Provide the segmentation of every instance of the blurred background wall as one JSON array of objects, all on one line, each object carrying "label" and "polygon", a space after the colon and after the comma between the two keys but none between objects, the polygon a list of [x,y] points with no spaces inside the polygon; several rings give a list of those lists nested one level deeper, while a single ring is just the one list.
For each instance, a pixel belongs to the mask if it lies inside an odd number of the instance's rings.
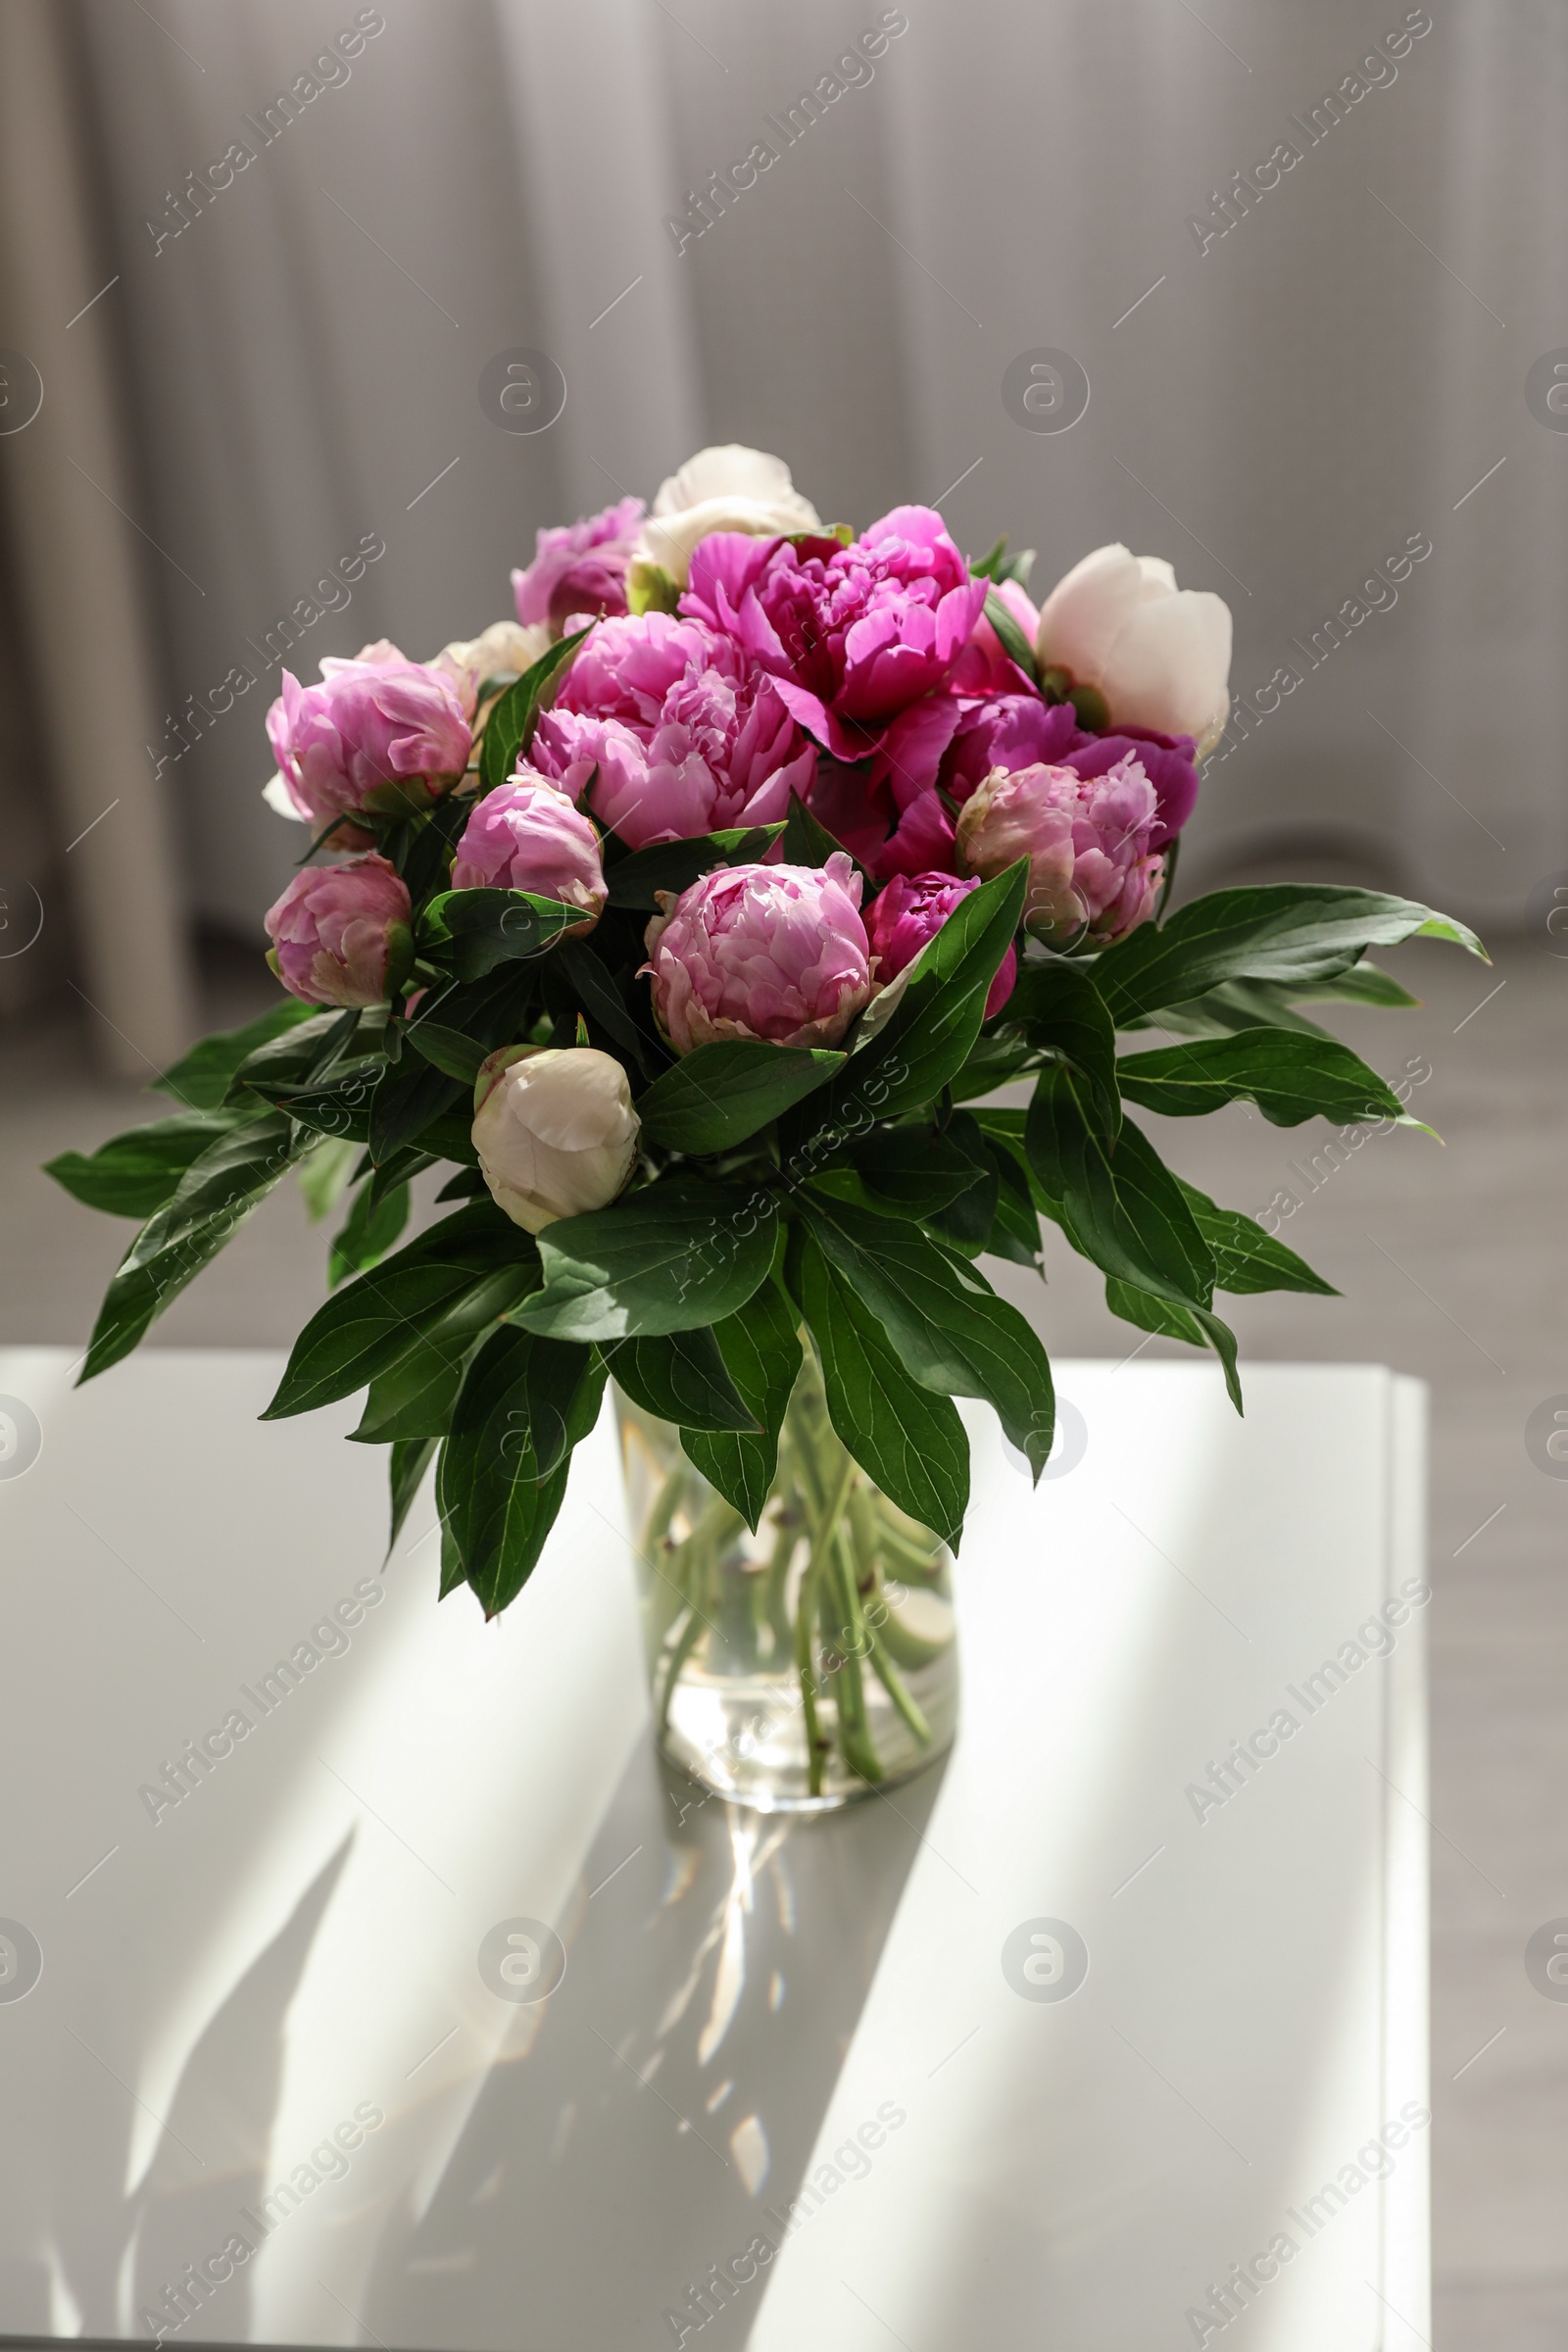
[{"label": "blurred background wall", "polygon": [[[1088,548],[1118,536],[1232,603],[1241,712],[1189,836],[1188,888],[1244,859],[1297,859],[1412,891],[1494,930],[1521,919],[1531,886],[1568,861],[1565,742],[1568,440],[1527,373],[1568,336],[1560,255],[1568,24],[1556,0],[1452,0],[1435,10],[1173,0],[912,0],[906,11],[814,0],[769,9],[729,0],[440,0],[442,5],[0,0],[0,343],[10,355],[0,446],[0,814],[12,947],[42,907],[49,952],[0,956],[0,1015],[70,980],[155,1058],[185,1024],[184,943],[197,923],[252,937],[298,846],[259,803],[279,621],[293,622],[297,672],[384,633],[418,657],[503,613],[537,528],[656,483],[700,442],[737,438],[780,451],[823,514],[862,522],[898,500],[938,501],[972,554],[1004,530],[1038,551],[1036,596]],[[546,432],[514,434],[478,398],[485,364],[518,346],[547,352],[565,376],[565,411]],[[1064,351],[1088,375],[1089,407],[1066,430],[1035,430],[1003,403],[1008,363],[1038,349]],[[765,137],[780,160],[715,212],[710,178]],[[857,34],[898,21],[879,57],[834,74]],[[1431,547],[1397,581],[1374,570],[1410,544]]]}]

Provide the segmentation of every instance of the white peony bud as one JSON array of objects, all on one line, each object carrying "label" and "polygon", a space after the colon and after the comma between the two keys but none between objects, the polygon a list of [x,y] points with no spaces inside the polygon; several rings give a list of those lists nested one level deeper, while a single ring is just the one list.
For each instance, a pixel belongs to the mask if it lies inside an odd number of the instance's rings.
[{"label": "white peony bud", "polygon": [[1162,559],[1134,557],[1124,545],[1115,543],[1089,554],[1058,582],[1042,608],[1036,648],[1042,664],[1068,669],[1075,684],[1096,686],[1104,697],[1111,726],[1135,726],[1169,735],[1190,735],[1201,757],[1217,742],[1228,714],[1232,623],[1229,608],[1217,594],[1178,589],[1172,566]]},{"label": "white peony bud", "polygon": [[816,510],[794,488],[789,468],[781,459],[741,445],[722,445],[702,450],[662,484],[643,527],[637,554],[665,570],[682,588],[687,582],[691,554],[700,540],[715,532],[741,532],[766,538],[821,529]]},{"label": "white peony bud", "polygon": [[635,1164],[640,1121],[633,1107],[625,1071],[613,1057],[588,1046],[560,1050],[513,1046],[489,1056],[481,1067],[475,1089],[475,1115],[471,1131],[483,1177],[498,1206],[517,1225],[534,1234],[556,1220],[608,1205],[622,1190]]}]

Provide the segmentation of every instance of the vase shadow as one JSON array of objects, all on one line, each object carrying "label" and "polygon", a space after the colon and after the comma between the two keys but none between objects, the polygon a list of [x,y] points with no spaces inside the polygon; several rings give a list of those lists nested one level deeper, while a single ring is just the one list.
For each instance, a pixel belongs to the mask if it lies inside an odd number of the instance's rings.
[{"label": "vase shadow", "polygon": [[[712,2265],[730,2265],[760,2233],[778,2246],[784,2210],[798,2191],[943,1776],[942,1761],[899,1788],[896,1803],[871,1797],[825,1817],[761,1816],[710,1796],[640,1744],[630,1760],[584,1867],[574,1920],[561,1923],[569,1957],[565,1978],[539,2011],[525,2049],[493,2063],[427,2206],[389,2219],[360,2303],[362,2339],[478,2352],[612,2352],[672,2336],[663,2314],[681,2310]],[[744,2345],[761,2302],[761,2282],[738,2291],[704,2328],[705,2343]]]}]

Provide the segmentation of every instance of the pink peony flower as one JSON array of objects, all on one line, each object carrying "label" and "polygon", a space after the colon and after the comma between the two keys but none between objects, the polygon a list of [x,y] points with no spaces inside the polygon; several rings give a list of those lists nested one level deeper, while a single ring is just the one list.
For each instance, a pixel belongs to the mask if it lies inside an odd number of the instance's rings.
[{"label": "pink peony flower", "polygon": [[718,532],[696,547],[681,611],[736,638],[774,678],[792,714],[839,759],[854,760],[878,747],[892,719],[947,681],[984,609],[987,582],[970,580],[964,562],[933,509],[906,507],[894,510],[846,548],[829,538],[766,541]]},{"label": "pink peony flower", "polygon": [[373,852],[329,866],[307,867],[297,874],[264,918],[273,944],[268,959],[289,993],[311,1004],[348,1007],[384,1004],[398,970],[406,970],[412,955],[411,897],[390,861]]},{"label": "pink peony flower", "polygon": [[512,572],[517,619],[524,626],[544,622],[559,639],[573,615],[622,614],[627,611],[625,575],[636,547],[645,505],[641,499],[628,497],[569,526],[541,529],[537,532],[534,564]]},{"label": "pink peony flower", "polygon": [[822,868],[755,864],[715,870],[687,888],[646,930],[654,1004],[662,1026],[679,1054],[719,1038],[762,1039],[785,1045],[836,1045],[872,993],[867,935],[858,910],[861,883],[848,857],[836,852]]},{"label": "pink peony flower", "polygon": [[792,792],[807,797],[816,755],[788,712],[775,684],[737,645],[694,620],[654,612],[603,622],[576,657],[551,709],[541,715],[529,754],[534,766],[577,798],[598,766],[591,802],[594,813],[633,848],[784,818]]},{"label": "pink peony flower", "polygon": [[429,666],[409,662],[382,640],[354,660],[323,659],[321,682],[305,687],[287,670],[266,720],[284,797],[296,814],[315,823],[361,809],[377,791],[418,781],[433,800],[465,769],[472,741],[460,697],[449,679]]},{"label": "pink peony flower", "polygon": [[1027,928],[1046,940],[1067,943],[1084,934],[1104,946],[1132,931],[1152,912],[1165,862],[1150,846],[1156,815],[1155,792],[1138,759],[1129,753],[1102,774],[1086,779],[1069,767],[1036,764],[1014,771],[996,769],[964,803],[956,826],[956,851],[967,870],[984,878],[1000,873],[1021,857],[1028,857],[1030,868],[1023,919]]},{"label": "pink peony flower", "polygon": [[1048,706],[1034,694],[1007,693],[966,710],[940,763],[939,782],[952,799],[961,802],[998,766],[1015,769],[1038,763],[1068,766],[1085,779],[1103,774],[1130,755],[1136,758],[1155,791],[1156,815],[1149,846],[1162,850],[1183,828],[1193,812],[1200,785],[1192,737],[1169,737],[1137,728],[1114,729],[1099,735],[1083,729],[1070,703]]},{"label": "pink peony flower", "polygon": [[[897,874],[874,899],[866,916],[866,928],[879,985],[893,980],[913,961],[961,900],[980,885],[979,875],[960,880],[950,873],[931,871],[909,876]],[[984,1008],[984,1018],[991,1018],[1008,999],[1015,983],[1017,965],[1016,949],[1010,946],[991,984]]]},{"label": "pink peony flower", "polygon": [[453,889],[493,888],[524,891],[582,908],[585,920],[571,927],[572,934],[589,932],[598,921],[607,898],[597,831],[565,792],[525,766],[476,804],[459,840],[452,874]]}]

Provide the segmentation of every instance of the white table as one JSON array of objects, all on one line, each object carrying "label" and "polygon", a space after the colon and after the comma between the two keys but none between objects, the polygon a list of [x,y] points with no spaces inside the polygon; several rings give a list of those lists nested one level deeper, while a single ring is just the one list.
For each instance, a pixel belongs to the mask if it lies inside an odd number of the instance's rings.
[{"label": "white table", "polygon": [[[133,2337],[183,2274],[191,2315],[167,2340],[627,2352],[676,2341],[763,2352],[966,2352],[981,2344],[1131,2352],[1238,2341],[1257,2352],[1406,2352],[1430,2336],[1427,2201],[1427,2098],[1423,1605],[1396,1596],[1422,1577],[1423,1393],[1376,1368],[1250,1367],[1245,1424],[1204,1367],[1059,1365],[1088,1443],[1033,1494],[975,1412],[976,1498],[958,1575],[965,1720],[948,1767],[825,1822],[791,1826],[708,1805],[652,1759],[611,1427],[582,1448],[557,1535],[521,1601],[491,1627],[465,1594],[439,1606],[428,1498],[382,1576],[383,1452],[338,1444],[355,1410],[262,1427],[275,1356],[154,1351],[74,1394],[64,1350],[0,1352],[0,1392],[31,1408],[43,1445],[0,1459],[4,1832],[0,1906],[42,1955],[34,1984],[24,1936],[0,1954],[0,2333]],[[488,1932],[522,1916],[558,1929],[570,1959],[561,1987],[534,2006],[499,1998],[477,1964]],[[262,1678],[351,1597],[365,1579],[384,1594],[264,1714]],[[234,1709],[254,1719],[176,1805],[141,1792]],[[1298,1725],[1220,1804],[1188,1791],[1283,1707]],[[1296,2250],[1255,2272],[1242,2321],[1189,2316],[1283,2232]],[[1394,1594],[1392,1651],[1307,1686]],[[1066,1923],[1088,1949],[1085,1981],[1057,1976],[1043,1921]],[[186,2266],[230,2274],[201,2297]]]}]

